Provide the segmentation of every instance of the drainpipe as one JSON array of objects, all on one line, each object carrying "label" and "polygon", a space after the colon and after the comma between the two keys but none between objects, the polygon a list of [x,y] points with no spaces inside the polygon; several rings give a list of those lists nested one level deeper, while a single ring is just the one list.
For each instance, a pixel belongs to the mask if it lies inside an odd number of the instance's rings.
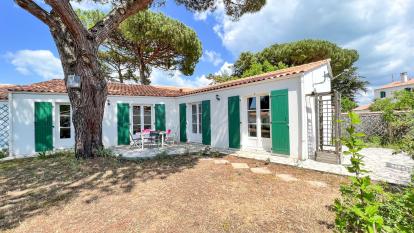
[{"label": "drainpipe", "polygon": [[304,147],[304,145],[306,141],[304,137],[306,134],[304,133],[305,127],[305,123],[304,125],[305,119],[305,115],[306,111],[305,104],[304,83],[304,74],[302,74],[300,78],[300,99],[299,97],[300,104],[299,102],[300,110],[301,114],[299,114],[299,122],[300,122],[299,126],[301,127],[299,131],[300,144],[298,154],[298,160],[303,160],[304,156],[301,154],[305,152]]}]

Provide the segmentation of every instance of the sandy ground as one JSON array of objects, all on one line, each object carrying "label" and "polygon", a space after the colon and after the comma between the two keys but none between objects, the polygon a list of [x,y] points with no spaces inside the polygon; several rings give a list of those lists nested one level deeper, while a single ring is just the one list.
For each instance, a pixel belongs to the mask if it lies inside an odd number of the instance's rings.
[{"label": "sandy ground", "polygon": [[[215,164],[213,160],[202,160],[196,157],[180,156],[174,158],[140,162],[121,162],[110,159],[98,159],[86,161],[78,161],[70,157],[61,157],[44,160],[34,159],[23,159],[17,162],[10,161],[0,163],[0,231],[9,232],[192,232],[332,232],[334,213],[330,210],[330,206],[339,194],[338,190],[341,182],[347,182],[344,177],[291,167],[229,156],[222,158],[232,162],[247,163],[249,167],[267,167],[273,174],[253,174],[249,169],[234,169],[230,164]],[[321,186],[310,185],[316,182],[326,184]],[[281,179],[287,175],[296,179]]]}]

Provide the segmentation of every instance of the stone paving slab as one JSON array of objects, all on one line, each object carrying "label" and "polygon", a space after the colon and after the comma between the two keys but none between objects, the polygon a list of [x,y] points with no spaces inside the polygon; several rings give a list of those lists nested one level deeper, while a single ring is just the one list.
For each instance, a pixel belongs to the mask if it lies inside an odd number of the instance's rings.
[{"label": "stone paving slab", "polygon": [[251,172],[258,174],[272,174],[272,172],[266,167],[257,167],[255,168],[250,168]]},{"label": "stone paving slab", "polygon": [[218,160],[217,159],[213,161],[215,162],[213,163],[218,164],[228,164],[231,163],[227,160],[222,159]]},{"label": "stone paving slab", "polygon": [[276,176],[282,180],[287,182],[291,182],[298,181],[299,179],[289,174],[276,174]]},{"label": "stone paving slab", "polygon": [[328,184],[324,183],[326,182],[311,180],[307,180],[306,182],[312,186],[318,188],[324,188],[328,187]]},{"label": "stone paving slab", "polygon": [[249,168],[248,164],[244,163],[231,163],[232,167],[235,169],[247,169]]}]

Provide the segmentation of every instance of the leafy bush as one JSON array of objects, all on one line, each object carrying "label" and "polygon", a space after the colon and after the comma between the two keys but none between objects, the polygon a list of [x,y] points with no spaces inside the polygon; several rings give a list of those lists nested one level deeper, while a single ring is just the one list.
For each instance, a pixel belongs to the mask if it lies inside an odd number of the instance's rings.
[{"label": "leafy bush", "polygon": [[0,159],[4,158],[8,156],[8,150],[6,149],[0,149]]},{"label": "leafy bush", "polygon": [[343,97],[341,100],[341,112],[347,112],[351,111],[358,106],[356,102],[351,99],[347,97]]},{"label": "leafy bush", "polygon": [[348,133],[347,137],[342,138],[343,144],[348,147],[348,151],[343,152],[351,156],[351,164],[347,169],[356,176],[349,178],[351,182],[347,185],[342,185],[340,189],[341,194],[341,198],[335,200],[334,207],[336,214],[335,224],[338,231],[343,232],[414,232],[414,176],[413,174],[411,185],[396,192],[389,191],[380,185],[372,183],[370,178],[366,173],[367,171],[363,169],[363,155],[359,153],[365,146],[362,139],[365,135],[356,131],[356,125],[360,123],[359,116],[351,111],[348,115],[350,119],[350,125],[346,130]]},{"label": "leafy bush", "polygon": [[343,153],[346,154],[351,155],[351,165],[347,168],[349,172],[354,174],[356,177],[350,177],[351,184],[347,185],[342,185],[340,189],[341,195],[341,199],[335,200],[335,204],[336,218],[335,222],[337,229],[341,232],[380,232],[383,227],[384,221],[379,212],[380,203],[378,197],[383,191],[381,186],[372,183],[370,177],[364,175],[367,171],[362,168],[364,164],[362,160],[364,155],[358,153],[365,147],[362,138],[366,136],[362,133],[356,132],[356,125],[360,123],[360,117],[355,113],[350,111],[349,115],[350,123],[348,128],[346,129],[348,136],[342,139],[343,143],[349,149]]}]

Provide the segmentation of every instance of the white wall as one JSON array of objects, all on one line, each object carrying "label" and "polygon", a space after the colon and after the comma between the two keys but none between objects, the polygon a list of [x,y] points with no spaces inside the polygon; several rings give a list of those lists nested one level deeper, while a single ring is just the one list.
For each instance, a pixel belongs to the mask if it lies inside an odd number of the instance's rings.
[{"label": "white wall", "polygon": [[396,91],[404,90],[406,88],[410,88],[414,89],[414,84],[409,84],[407,85],[406,85],[394,87],[379,89],[375,89],[374,92],[374,98],[377,99],[381,98],[380,96],[380,92],[383,91],[387,92],[386,93],[386,97],[392,97],[393,93]]},{"label": "white wall", "polygon": [[[184,103],[188,104],[205,100],[210,100],[211,106],[211,146],[218,148],[228,148],[228,97],[238,95],[242,101],[240,105],[241,127],[241,144],[243,149],[247,143],[247,125],[246,98],[252,95],[269,94],[273,90],[288,89],[289,111],[290,158],[306,159],[315,147],[315,121],[314,100],[305,96],[313,91],[322,92],[330,91],[330,80],[324,78],[324,73],[331,71],[327,64],[305,74],[301,73],[287,78],[285,77],[214,91],[173,98],[169,97],[143,97],[109,96],[105,109],[103,124],[103,142],[105,146],[117,146],[117,103],[128,103],[132,105],[143,105],[166,104],[166,128],[179,134],[179,104]],[[11,150],[14,155],[26,155],[35,154],[34,145],[34,102],[43,101],[51,102],[55,108],[53,112],[53,119],[57,119],[57,110],[55,106],[59,103],[70,103],[66,94],[55,95],[51,94],[13,93],[11,97],[12,127],[12,135]],[[54,134],[54,148],[69,148],[74,146],[74,132],[71,134],[72,138],[64,141],[58,139],[59,135],[55,127]],[[191,128],[191,117],[187,116],[187,136]],[[192,110],[187,105],[187,115]],[[217,94],[221,100],[215,99]]]},{"label": "white wall", "polygon": [[[301,75],[298,75],[294,78],[290,78],[286,79],[280,78],[247,85],[239,86],[233,88],[223,89],[216,91],[201,93],[177,98],[177,104],[186,103],[200,102],[204,100],[210,100],[211,106],[211,146],[218,148],[228,148],[228,97],[239,95],[242,101],[240,105],[241,127],[241,145],[244,149],[248,139],[247,135],[247,116],[246,107],[244,99],[248,96],[259,94],[269,94],[273,90],[288,89],[289,111],[290,139],[290,147],[291,157],[296,158],[298,157],[300,151],[299,132],[301,127],[299,123],[298,104],[300,90],[300,79]],[[191,123],[191,118],[187,117],[187,135],[189,135]],[[179,120],[179,114],[176,115],[177,123]],[[187,105],[187,114],[191,110]],[[215,99],[218,93],[220,100]]]},{"label": "white wall", "polygon": [[[53,107],[52,116],[54,120],[53,143],[55,149],[74,148],[74,131],[73,124],[71,124],[71,139],[59,139],[58,119],[59,113],[58,105],[64,103],[69,105],[69,97],[65,94],[56,95],[50,94],[33,94],[13,93],[11,100],[12,127],[11,148],[11,153],[14,155],[22,156],[35,154],[34,119],[34,102],[51,102]],[[105,146],[113,146],[117,145],[117,103],[123,103],[149,105],[153,105],[158,103],[166,105],[166,125],[167,129],[171,129],[177,133],[178,127],[174,121],[178,114],[174,98],[154,97],[137,97],[115,96],[109,96],[108,98],[110,105],[106,104],[105,108],[103,124],[103,142]],[[153,116],[153,124],[155,120]]]}]

